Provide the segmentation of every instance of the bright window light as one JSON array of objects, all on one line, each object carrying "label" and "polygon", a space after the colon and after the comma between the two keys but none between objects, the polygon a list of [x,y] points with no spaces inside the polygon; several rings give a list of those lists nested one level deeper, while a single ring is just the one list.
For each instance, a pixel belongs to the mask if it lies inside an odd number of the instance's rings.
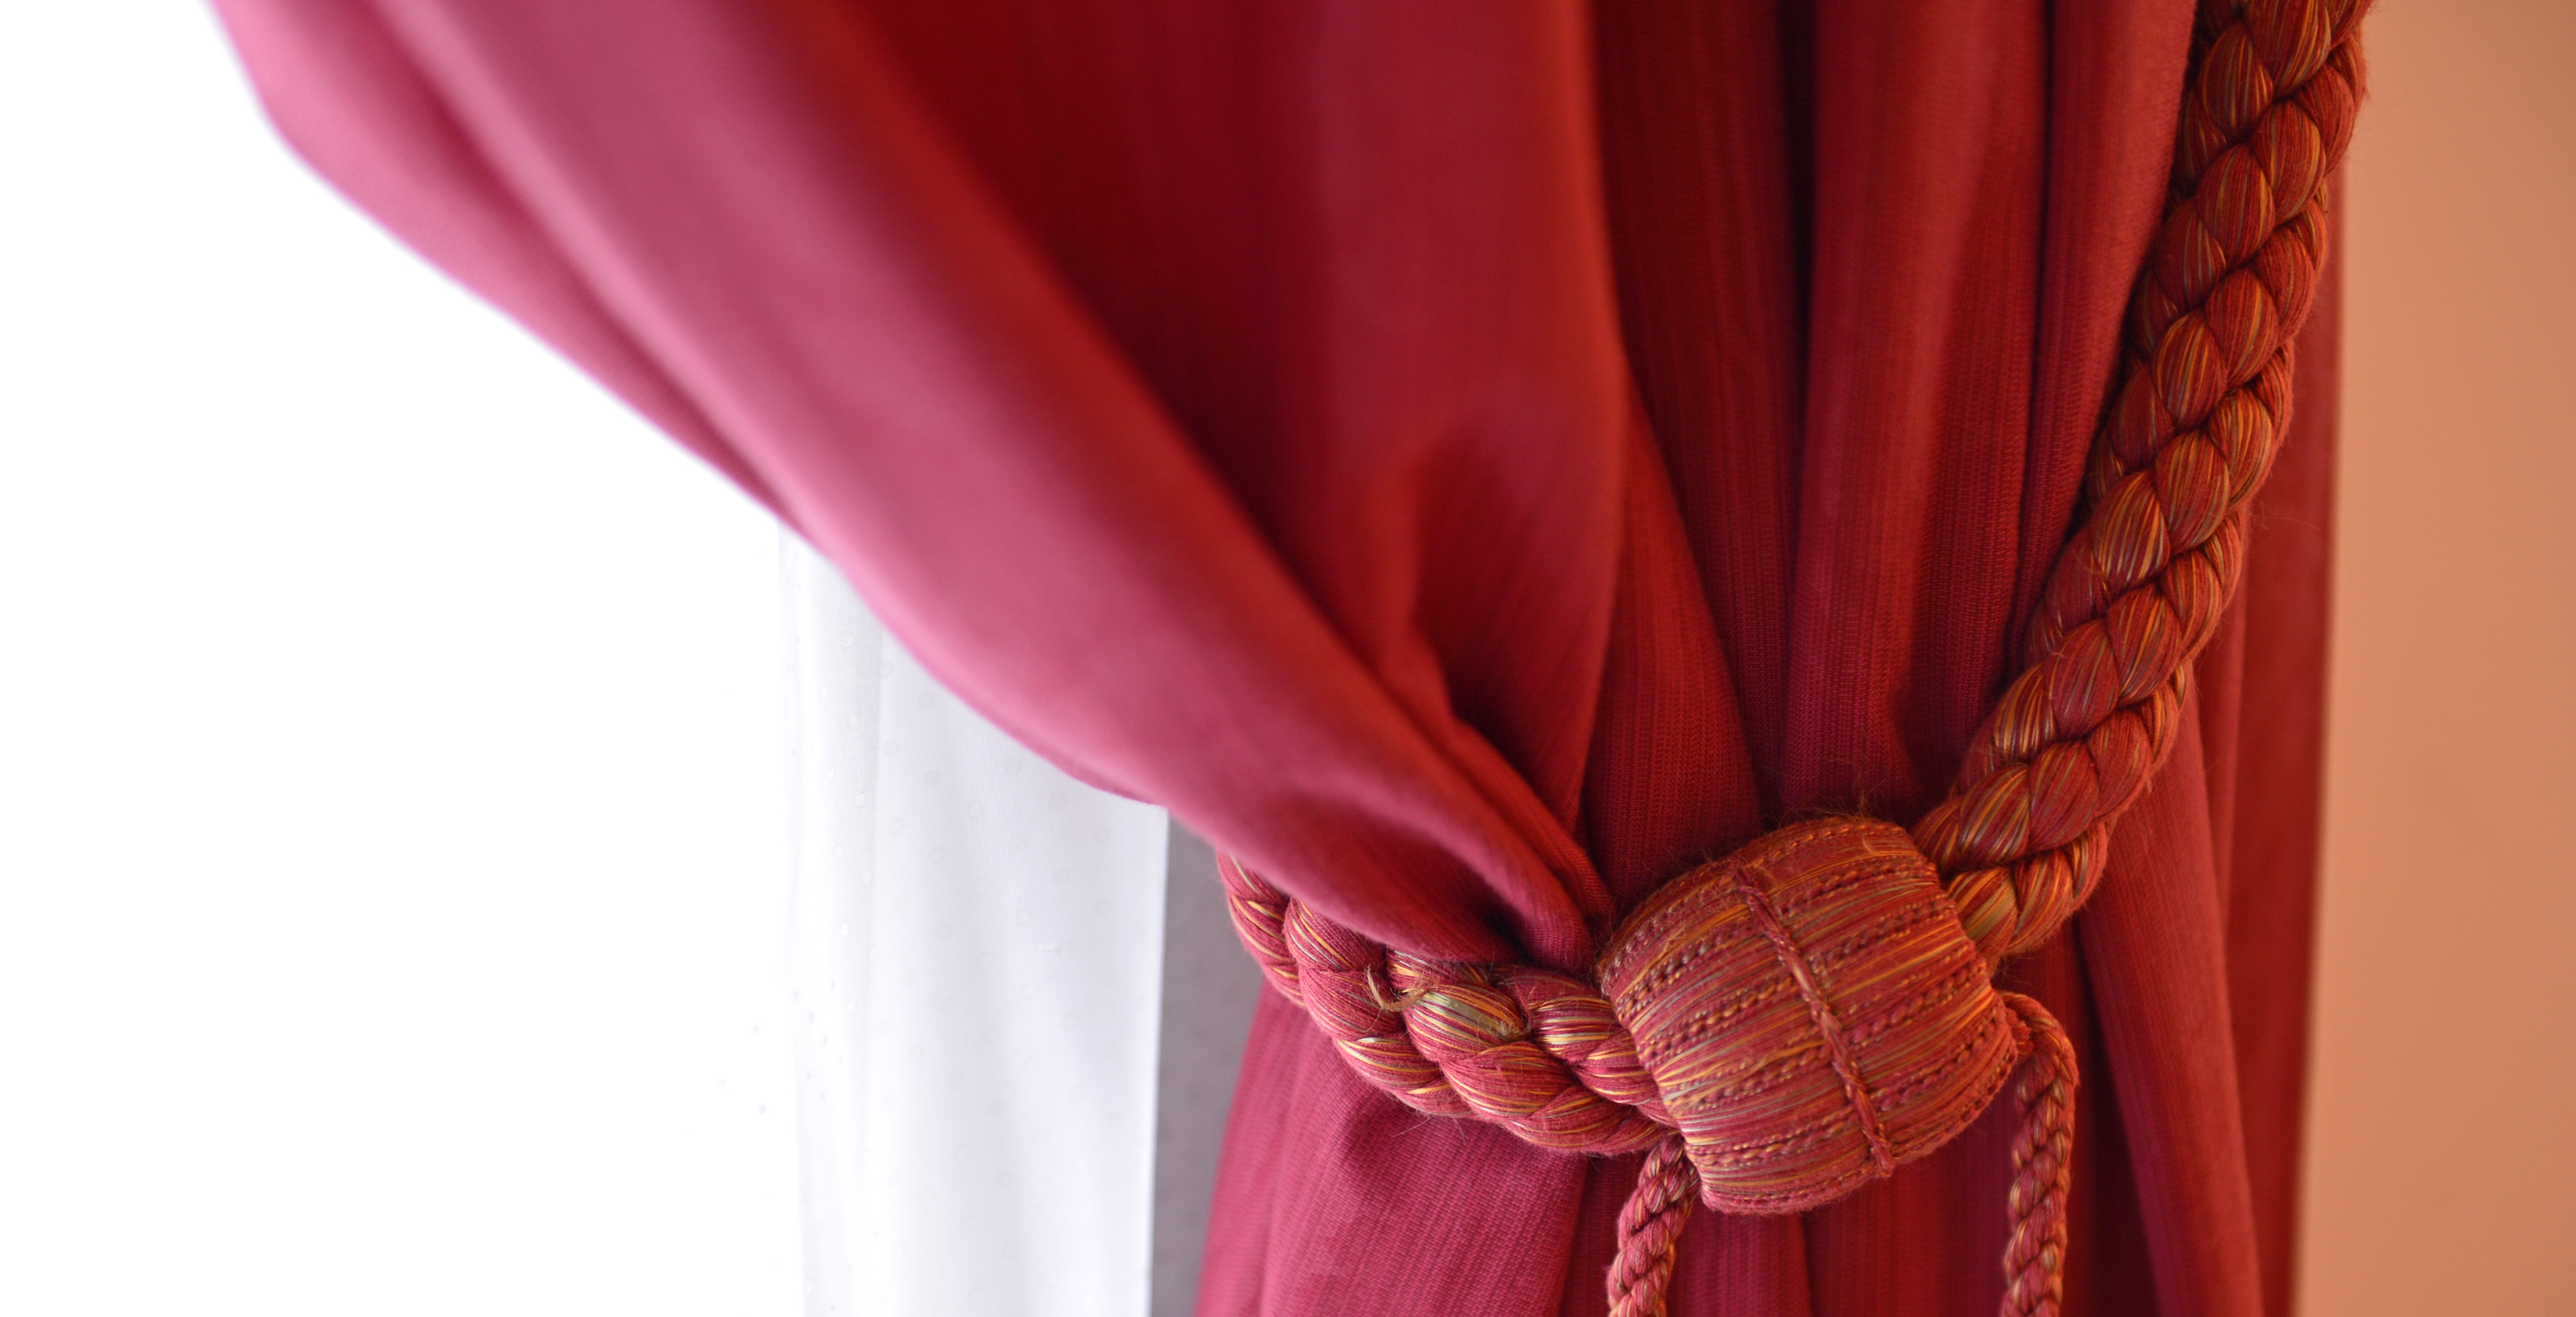
[{"label": "bright window light", "polygon": [[797,1193],[783,951],[786,891],[777,533],[768,517],[521,332],[386,238],[295,163],[264,123],[208,12],[179,0],[144,3],[0,5],[0,797],[0,1311],[30,1314],[790,1314],[799,1304]]}]

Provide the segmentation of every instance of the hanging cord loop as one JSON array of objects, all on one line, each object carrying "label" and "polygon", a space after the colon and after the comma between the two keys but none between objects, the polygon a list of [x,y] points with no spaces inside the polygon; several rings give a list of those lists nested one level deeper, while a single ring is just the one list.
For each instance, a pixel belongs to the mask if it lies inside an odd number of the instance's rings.
[{"label": "hanging cord loop", "polygon": [[2071,1153],[2077,1068],[2070,1040],[2051,1014],[2032,997],[2008,993],[2003,996],[2017,1016],[2025,1041],[2023,1070],[2015,1088],[2020,1122],[2012,1148],[2014,1180],[2008,1196],[2010,1231],[2004,1265],[2006,1288],[2002,1306],[2004,1317],[2055,1317],[2062,1292],[2062,1264],[2067,1244],[2067,1203],[2071,1182]]},{"label": "hanging cord loop", "polygon": [[1421,1112],[1488,1120],[1541,1147],[1605,1155],[1648,1154],[1620,1221],[1608,1292],[1615,1317],[1662,1317],[1680,1233],[1696,1203],[1729,1212],[1790,1213],[1830,1202],[1943,1144],[1976,1119],[2018,1073],[2004,1317],[2054,1317],[2062,1288],[2076,1065],[2066,1034],[2036,1000],[1993,987],[1996,965],[2042,944],[2069,920],[2097,882],[2107,835],[2173,748],[2191,661],[2215,633],[2241,572],[2247,506],[2267,474],[2288,417],[2293,340],[2313,304],[2325,245],[2324,190],[2349,141],[2361,83],[2356,27],[2365,0],[2203,0],[2175,149],[2169,207],[2127,308],[2120,387],[2095,434],[2083,517],[2058,558],[2027,637],[2027,664],[1975,735],[1949,796],[1908,830],[1870,819],[1791,824],[1665,884],[1613,933],[1591,979],[1531,966],[1435,962],[1374,943],[1221,856],[1234,926],[1273,986],[1302,1007],[1361,1077]]}]

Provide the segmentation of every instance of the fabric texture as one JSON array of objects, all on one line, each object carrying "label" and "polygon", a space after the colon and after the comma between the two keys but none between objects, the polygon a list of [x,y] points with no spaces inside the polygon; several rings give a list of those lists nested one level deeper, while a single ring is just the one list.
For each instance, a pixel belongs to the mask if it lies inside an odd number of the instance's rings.
[{"label": "fabric texture", "polygon": [[[672,0],[224,0],[223,11],[281,127],[317,166],[404,237],[535,327],[784,516],[837,563],[924,665],[1009,732],[1083,778],[1157,803],[1338,921],[1420,955],[1583,969],[1612,920],[1663,880],[1789,819],[1844,809],[1909,820],[1936,801],[1999,686],[2073,512],[2130,282],[2157,220],[2193,18],[2179,1],[1839,0],[1806,6],[970,0],[934,5]],[[2067,1305],[2076,1312],[2259,1313],[2286,1295],[2312,840],[2332,334],[2331,286],[2296,377],[2302,404],[2258,517],[2236,615],[2206,656],[2176,756],[2122,827],[2087,915],[2008,977],[2068,1024],[2086,1076]],[[1585,1160],[1524,1147],[1495,1129],[1416,1116],[1362,1086],[1293,1009],[1265,1000],[1240,1084],[1201,1291],[1203,1313],[1591,1312],[1635,1159]],[[1990,1312],[1996,1302],[2008,1112],[1852,1199],[1799,1218],[1702,1217],[1682,1239],[1675,1313]]]}]

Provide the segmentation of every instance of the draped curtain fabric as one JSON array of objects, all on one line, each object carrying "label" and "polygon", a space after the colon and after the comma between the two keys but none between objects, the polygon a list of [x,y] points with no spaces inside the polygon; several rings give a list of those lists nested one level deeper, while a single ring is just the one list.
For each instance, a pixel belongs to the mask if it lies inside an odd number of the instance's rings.
[{"label": "draped curtain fabric", "polygon": [[[1157,803],[1335,918],[1410,951],[1583,969],[1616,914],[1663,879],[1786,820],[1845,810],[1909,821],[1936,800],[2011,665],[2020,628],[2070,522],[2128,288],[2158,217],[2193,18],[2183,0],[1827,0],[1813,5],[1133,0],[382,0],[222,0],[223,11],[278,122],[316,165],[410,242],[534,326],[821,547],[928,668],[1013,735],[1084,779]],[[2128,820],[2078,931],[2013,970],[2072,1029],[2086,1066],[2068,1302],[2075,1311],[2244,1314],[2285,1309],[2312,849],[2332,305],[2305,342],[2289,451],[2262,500],[2237,616],[2204,658],[2177,756]],[[1597,1312],[1614,1211],[1636,1167],[1535,1151],[1488,1127],[1419,1117],[1363,1087],[1296,1013],[1269,1001],[1255,1024],[1216,1200],[1201,1302],[1205,1314]],[[1982,1313],[1995,1307],[2007,1161],[2001,1115],[1887,1182],[1805,1218],[1700,1218],[1684,1240],[1675,1313]]]}]

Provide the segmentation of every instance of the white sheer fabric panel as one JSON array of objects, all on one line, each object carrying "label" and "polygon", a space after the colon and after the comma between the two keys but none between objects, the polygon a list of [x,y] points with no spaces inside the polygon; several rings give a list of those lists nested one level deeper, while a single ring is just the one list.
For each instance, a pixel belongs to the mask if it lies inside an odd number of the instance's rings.
[{"label": "white sheer fabric panel", "polygon": [[1171,830],[1169,875],[1166,890],[1154,1169],[1154,1246],[1151,1317],[1192,1317],[1215,1176],[1252,1014],[1264,985],[1258,969],[1237,943],[1210,845],[1176,823]]},{"label": "white sheer fabric panel", "polygon": [[782,535],[789,612],[796,855],[790,967],[798,998],[799,1116],[805,1156],[808,1311],[815,1317],[1132,1317],[1148,1310],[1167,833],[1165,812],[1080,785],[1013,742],[940,687],[884,632],[835,570],[793,535]]}]

